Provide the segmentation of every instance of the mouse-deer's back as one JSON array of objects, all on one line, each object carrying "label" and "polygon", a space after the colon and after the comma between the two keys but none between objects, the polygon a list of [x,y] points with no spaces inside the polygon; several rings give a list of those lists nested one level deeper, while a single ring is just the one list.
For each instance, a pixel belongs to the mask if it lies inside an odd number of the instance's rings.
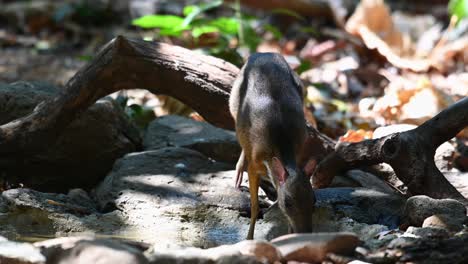
[{"label": "mouse-deer's back", "polygon": [[290,68],[281,55],[272,53],[258,53],[250,56],[233,85],[229,102],[230,110],[236,122],[236,133],[243,150],[237,169],[244,167],[244,156],[248,165],[249,183],[253,194],[252,205],[252,220],[248,235],[252,238],[258,204],[257,190],[258,186],[258,176],[268,174],[278,193],[278,205],[288,219],[292,232],[312,232],[312,214],[315,198],[309,181],[297,164],[297,159],[304,143],[306,134],[306,126],[302,103],[302,86],[298,77]]},{"label": "mouse-deer's back", "polygon": [[[279,155],[287,155],[286,159],[290,160],[295,158],[296,148],[300,148],[305,136],[305,125],[302,104],[302,86],[297,76],[290,68],[282,56],[274,53],[258,53],[249,57],[234,84],[229,101],[231,113],[236,121],[236,131],[241,145],[248,150],[257,150],[259,157],[262,153],[268,156]],[[250,155],[257,156],[255,152]]]}]

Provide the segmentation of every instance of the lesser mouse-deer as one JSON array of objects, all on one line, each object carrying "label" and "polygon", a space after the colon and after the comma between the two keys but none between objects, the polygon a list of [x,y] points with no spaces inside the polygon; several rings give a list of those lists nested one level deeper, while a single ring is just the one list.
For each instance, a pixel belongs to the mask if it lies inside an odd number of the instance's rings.
[{"label": "lesser mouse-deer", "polygon": [[306,125],[303,110],[303,94],[301,82],[281,55],[273,53],[257,53],[250,56],[247,62],[242,68],[232,87],[229,103],[230,111],[236,123],[236,133],[243,151],[236,167],[237,172],[236,185],[240,184],[245,165],[247,168],[251,199],[251,220],[247,239],[253,239],[255,224],[259,209],[258,200],[258,191],[260,178],[267,175],[277,190],[278,205],[288,220],[291,232],[312,232],[312,215],[315,198],[309,179],[298,165],[298,156],[302,149],[306,135]]}]

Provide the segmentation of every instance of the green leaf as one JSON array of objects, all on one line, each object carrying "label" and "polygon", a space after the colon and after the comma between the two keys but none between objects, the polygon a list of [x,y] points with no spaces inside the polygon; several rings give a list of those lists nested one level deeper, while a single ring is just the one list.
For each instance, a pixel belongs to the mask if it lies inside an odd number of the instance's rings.
[{"label": "green leaf", "polygon": [[243,30],[244,36],[244,44],[248,47],[250,51],[254,52],[261,41],[261,39],[255,31],[252,26],[248,24],[244,24]]},{"label": "green leaf", "polygon": [[159,35],[164,36],[170,36],[179,37],[181,36],[184,29],[176,28],[163,28],[159,30]]},{"label": "green leaf", "polygon": [[448,7],[449,13],[453,16],[457,16],[459,20],[460,19],[467,18],[468,16],[468,0],[450,0]]},{"label": "green leaf", "polygon": [[221,17],[211,21],[208,25],[218,28],[219,31],[225,34],[227,34],[232,35],[237,34],[239,27],[239,23],[237,19],[235,18]]},{"label": "green leaf", "polygon": [[89,55],[81,55],[77,57],[78,60],[85,61],[91,61],[93,58],[93,56]]},{"label": "green leaf", "polygon": [[183,28],[182,24],[183,24],[184,19],[181,17],[173,15],[148,15],[133,20],[132,25],[138,26],[142,28],[179,28],[179,29]]},{"label": "green leaf", "polygon": [[274,37],[274,38],[278,40],[282,38],[283,35],[278,28],[272,25],[268,24],[267,24],[263,26],[265,30],[272,33]]},{"label": "green leaf", "polygon": [[184,7],[183,12],[184,17],[188,16],[190,13],[194,12],[195,9],[198,8],[197,6],[193,5],[188,5]]},{"label": "green leaf", "polygon": [[185,7],[184,10],[184,15],[186,16],[182,24],[182,26],[188,26],[197,16],[206,11],[217,7],[223,4],[223,0],[214,0],[216,1],[212,1],[198,5],[189,6],[186,11]]},{"label": "green leaf", "polygon": [[213,26],[205,25],[203,26],[197,26],[192,29],[192,35],[194,38],[198,38],[199,37],[203,34],[208,33],[219,32],[218,28]]},{"label": "green leaf", "polygon": [[301,61],[301,63],[297,69],[295,70],[299,73],[298,74],[304,73],[302,72],[309,70],[311,68],[311,64],[310,61],[309,61],[303,60],[305,61]]}]

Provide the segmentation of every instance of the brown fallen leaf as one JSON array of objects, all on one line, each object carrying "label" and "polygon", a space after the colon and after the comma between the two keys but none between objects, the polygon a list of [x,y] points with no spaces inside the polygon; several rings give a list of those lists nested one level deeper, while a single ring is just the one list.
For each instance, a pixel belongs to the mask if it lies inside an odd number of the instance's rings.
[{"label": "brown fallen leaf", "polygon": [[346,134],[339,138],[339,141],[342,142],[348,142],[353,143],[362,141],[368,139],[372,139],[373,135],[373,133],[372,131],[368,131],[361,129],[357,130],[348,130]]},{"label": "brown fallen leaf", "polygon": [[[348,32],[361,38],[368,49],[375,50],[384,57],[393,65],[401,69],[408,69],[417,72],[427,72],[429,69],[434,68],[442,72],[447,72],[447,70],[455,64],[454,59],[460,53],[463,57],[468,51],[468,37],[461,37],[452,41],[441,41],[434,48],[420,52],[416,49],[422,45],[416,45],[408,33],[402,33],[397,27],[394,22],[394,18],[389,9],[385,4],[383,0],[362,0],[356,9],[354,13],[347,22],[345,27]],[[420,30],[420,36],[415,36],[422,39],[424,31]],[[430,24],[428,26],[427,31],[431,30]],[[450,27],[445,32],[452,31]],[[417,38],[415,42],[419,42]]]},{"label": "brown fallen leaf", "polygon": [[345,28],[350,33],[356,35],[360,35],[368,46],[374,44],[375,40],[367,37],[370,33],[387,45],[393,49],[394,49],[397,54],[402,54],[407,47],[404,47],[404,42],[402,33],[396,28],[393,22],[389,8],[385,4],[383,0],[362,0],[356,9],[354,13],[347,22]]}]

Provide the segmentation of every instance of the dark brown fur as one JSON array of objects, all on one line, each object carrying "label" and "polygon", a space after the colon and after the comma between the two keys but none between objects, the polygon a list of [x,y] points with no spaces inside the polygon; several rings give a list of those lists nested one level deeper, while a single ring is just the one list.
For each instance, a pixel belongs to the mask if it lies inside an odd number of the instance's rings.
[{"label": "dark brown fur", "polygon": [[[249,229],[248,240],[253,238],[254,228],[258,212],[258,189],[261,176],[268,175],[278,193],[278,202],[281,209],[288,219],[293,232],[311,232],[312,221],[311,217],[315,198],[309,181],[297,164],[297,158],[302,149],[306,135],[306,129],[302,103],[302,86],[297,76],[290,68],[282,56],[274,53],[258,53],[250,56],[247,62],[243,67],[232,88],[229,104],[231,113],[236,122],[236,133],[243,150],[236,168],[237,170],[236,185],[240,184],[241,175],[247,164],[251,197],[251,224]],[[285,173],[287,177],[284,182],[280,181],[279,171]]]}]

